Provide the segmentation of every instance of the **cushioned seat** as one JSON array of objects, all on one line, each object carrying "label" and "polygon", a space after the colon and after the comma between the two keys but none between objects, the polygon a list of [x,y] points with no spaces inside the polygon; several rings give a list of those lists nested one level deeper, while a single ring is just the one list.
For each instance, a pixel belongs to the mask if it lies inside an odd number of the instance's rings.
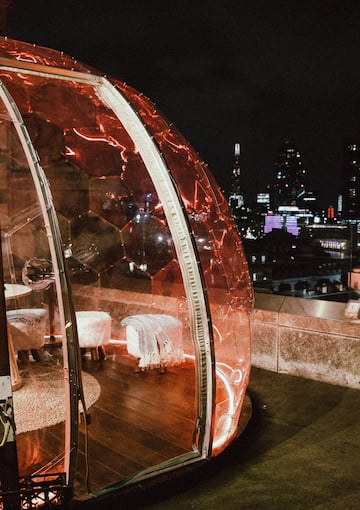
[{"label": "cushioned seat", "polygon": [[99,357],[104,357],[104,345],[108,344],[111,336],[111,317],[108,313],[100,311],[76,311],[76,318],[79,342],[80,349],[90,349],[92,354],[93,359],[99,359]]},{"label": "cushioned seat", "polygon": [[26,351],[31,351],[34,359],[39,360],[39,351],[45,342],[46,324],[48,315],[47,310],[42,308],[27,308],[25,309],[18,309],[10,310],[6,312],[12,343],[14,350],[18,352]]}]

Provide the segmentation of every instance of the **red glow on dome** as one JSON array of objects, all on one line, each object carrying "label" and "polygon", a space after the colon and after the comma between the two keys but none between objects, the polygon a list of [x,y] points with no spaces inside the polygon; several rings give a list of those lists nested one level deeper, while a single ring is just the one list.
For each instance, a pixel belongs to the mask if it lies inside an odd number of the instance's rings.
[{"label": "red glow on dome", "polygon": [[[250,317],[253,307],[253,292],[243,248],[227,202],[209,169],[189,143],[146,97],[122,82],[103,78],[99,73],[59,52],[0,38],[1,117],[0,122],[1,177],[7,192],[0,195],[0,210],[6,278],[13,284],[23,284],[24,269],[29,260],[48,261],[53,265],[50,289],[38,296],[32,288],[31,297],[20,310],[37,308],[47,318],[36,326],[44,329],[41,348],[46,354],[48,363],[30,364],[35,384],[31,400],[38,405],[37,415],[48,415],[38,382],[46,376],[35,369],[50,370],[65,409],[55,423],[29,431],[17,442],[21,477],[36,472],[65,472],[69,480],[75,480],[75,497],[88,496],[85,463],[89,463],[93,493],[129,480],[153,475],[221,452],[236,436],[250,372]],[[92,428],[78,422],[77,406],[82,385],[97,396],[91,403]],[[103,334],[103,318],[112,322],[109,335],[101,345],[91,345]],[[33,269],[38,282],[46,276],[44,266],[40,263]],[[30,438],[39,447],[40,457],[25,449]],[[89,324],[79,323],[79,312],[89,312]],[[85,357],[79,364],[80,354],[90,348],[95,359]],[[81,449],[85,440],[89,443],[86,460]],[[106,359],[99,363],[95,356],[106,350]],[[74,457],[80,431],[77,465]],[[15,411],[20,416],[23,403]]]}]

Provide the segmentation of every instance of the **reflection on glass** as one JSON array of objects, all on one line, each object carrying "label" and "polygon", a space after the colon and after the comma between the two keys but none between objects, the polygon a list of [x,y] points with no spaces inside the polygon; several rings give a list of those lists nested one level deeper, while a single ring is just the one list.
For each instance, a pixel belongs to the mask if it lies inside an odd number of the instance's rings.
[{"label": "reflection on glass", "polygon": [[[6,311],[9,345],[13,354],[18,381],[13,381],[13,399],[19,476],[28,476],[34,473],[43,474],[47,473],[62,474],[67,470],[66,460],[65,423],[67,399],[66,398],[61,329],[54,324],[52,313],[58,307],[56,294],[52,289],[54,278],[49,241],[38,196],[30,170],[13,126],[10,122],[2,120],[0,124],[2,150],[1,181],[6,187],[6,193],[0,193],[0,216],[5,287]],[[55,339],[57,333],[56,342],[51,343],[51,339]]]},{"label": "reflection on glass", "polygon": [[130,271],[138,270],[155,274],[170,262],[174,256],[172,249],[171,236],[164,222],[144,212],[139,212],[125,227],[122,231],[123,240],[126,256],[129,261],[129,267]]}]

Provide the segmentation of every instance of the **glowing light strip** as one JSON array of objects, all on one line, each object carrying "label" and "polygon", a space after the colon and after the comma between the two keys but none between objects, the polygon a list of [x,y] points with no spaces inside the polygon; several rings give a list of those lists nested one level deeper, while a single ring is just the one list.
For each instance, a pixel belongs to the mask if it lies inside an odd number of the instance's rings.
[{"label": "glowing light strip", "polygon": [[128,158],[126,156],[126,147],[118,142],[118,141],[111,136],[107,137],[103,136],[98,136],[87,134],[81,133],[77,128],[73,128],[74,133],[81,138],[87,141],[92,142],[105,142],[110,146],[121,150],[120,151],[121,157],[124,163],[121,169],[125,170],[125,165],[128,161]]},{"label": "glowing light strip", "polygon": [[77,129],[73,128],[74,133],[78,135],[80,137],[87,141],[94,142],[92,141],[99,142],[105,142],[111,146],[115,147],[116,148],[121,148],[122,150],[126,150],[125,146],[124,146],[118,142],[112,137],[107,138],[104,136],[87,135],[82,133]]},{"label": "glowing light strip", "polygon": [[[224,386],[227,397],[224,401],[228,400],[228,409],[224,412],[223,416],[226,416],[224,432],[213,439],[213,443],[212,445],[213,449],[218,449],[225,444],[228,439],[229,435],[232,431],[232,423],[237,409],[234,403],[235,399],[235,393],[232,389],[231,384],[229,381],[229,377],[222,371],[220,367],[225,367],[231,374],[238,374],[236,379],[234,379],[234,384],[239,384],[243,378],[242,372],[239,370],[234,370],[232,367],[225,363],[220,362],[216,362],[216,378],[221,380]],[[195,361],[195,355],[185,354],[185,358]],[[216,427],[217,423],[215,423],[215,431]]]},{"label": "glowing light strip", "polygon": [[[213,449],[217,449],[221,447],[227,440],[232,430],[232,424],[235,412],[234,397],[234,393],[229,382],[227,378],[216,365],[216,374],[217,378],[221,379],[223,383],[228,396],[228,401],[229,403],[227,412],[222,415],[226,417],[222,430],[223,432],[216,437],[214,436],[212,445]],[[216,424],[215,422],[215,432],[216,430]]]}]

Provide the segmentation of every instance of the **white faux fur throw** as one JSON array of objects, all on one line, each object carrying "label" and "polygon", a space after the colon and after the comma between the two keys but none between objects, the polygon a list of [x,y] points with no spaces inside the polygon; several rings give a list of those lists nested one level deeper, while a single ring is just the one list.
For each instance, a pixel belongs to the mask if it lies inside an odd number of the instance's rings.
[{"label": "white faux fur throw", "polygon": [[126,336],[128,353],[139,359],[139,368],[153,368],[161,366],[173,366],[181,363],[185,361],[182,340],[182,322],[174,317],[163,314],[140,314],[127,317],[122,320],[121,324],[126,327]]}]

